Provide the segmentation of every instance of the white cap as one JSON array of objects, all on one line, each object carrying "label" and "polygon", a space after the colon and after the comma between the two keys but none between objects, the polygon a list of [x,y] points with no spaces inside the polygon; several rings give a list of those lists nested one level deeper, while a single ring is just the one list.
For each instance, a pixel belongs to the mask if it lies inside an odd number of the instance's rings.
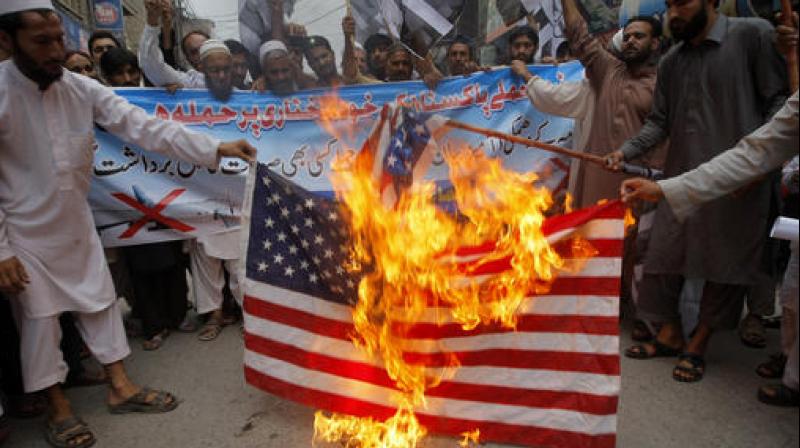
[{"label": "white cap", "polygon": [[285,44],[281,41],[277,40],[271,40],[262,44],[259,50],[259,61],[263,63],[264,58],[271,52],[276,51],[281,51],[288,54],[288,49]]},{"label": "white cap", "polygon": [[0,3],[0,16],[13,13],[38,9],[46,9],[55,10],[51,0],[2,0]]},{"label": "white cap", "polygon": [[613,48],[616,52],[620,53],[622,52],[623,36],[623,29],[619,29],[614,35],[611,40],[611,43]]},{"label": "white cap", "polygon": [[207,39],[201,46],[199,50],[199,56],[200,60],[202,60],[209,55],[215,53],[221,53],[231,55],[231,53],[227,46],[222,41],[215,39]]},{"label": "white cap", "polygon": [[365,51],[364,47],[359,43],[358,42],[354,42],[354,45],[355,49],[363,51]]}]

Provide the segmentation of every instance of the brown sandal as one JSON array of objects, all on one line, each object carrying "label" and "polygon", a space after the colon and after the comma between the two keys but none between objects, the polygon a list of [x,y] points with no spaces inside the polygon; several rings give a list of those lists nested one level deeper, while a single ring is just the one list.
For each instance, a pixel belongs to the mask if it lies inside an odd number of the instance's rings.
[{"label": "brown sandal", "polygon": [[109,404],[108,407],[109,411],[114,414],[137,413],[164,413],[174,410],[179,404],[177,398],[168,392],[148,388],[144,387],[138,392],[121,403],[113,405]]},{"label": "brown sandal", "polygon": [[147,351],[153,351],[158,349],[162,346],[165,339],[169,334],[169,330],[165,329],[142,343],[142,348]]},{"label": "brown sandal", "polygon": [[[47,421],[46,437],[47,441],[54,447],[59,448],[87,448],[93,446],[96,442],[94,435],[84,421],[74,416],[57,423]],[[81,442],[70,443],[82,438]]]},{"label": "brown sandal", "polygon": [[209,319],[201,329],[197,336],[200,341],[212,341],[218,337],[222,330],[223,326],[220,322],[215,319]]}]

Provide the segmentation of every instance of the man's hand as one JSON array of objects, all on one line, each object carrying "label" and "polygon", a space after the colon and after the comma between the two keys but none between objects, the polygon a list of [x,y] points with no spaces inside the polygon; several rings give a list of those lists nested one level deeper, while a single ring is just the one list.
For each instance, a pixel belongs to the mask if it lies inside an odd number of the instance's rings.
[{"label": "man's hand", "polygon": [[253,82],[251,86],[251,91],[255,92],[264,93],[266,90],[266,80],[263,75],[253,81]]},{"label": "man's hand", "polygon": [[162,23],[169,23],[171,24],[173,12],[172,4],[170,0],[161,0],[161,11]]},{"label": "man's hand", "polygon": [[644,178],[634,178],[623,181],[620,190],[621,197],[624,203],[630,203],[640,199],[648,202],[657,202],[663,198],[663,191],[657,182],[651,181]]},{"label": "man's hand", "polygon": [[526,83],[530,80],[533,76],[528,69],[524,62],[517,60],[512,60],[510,67],[513,73],[523,78]]},{"label": "man's hand", "polygon": [[624,155],[621,151],[617,150],[608,154],[604,158],[604,167],[608,170],[615,172],[620,172],[625,161]]},{"label": "man's hand", "polygon": [[256,161],[257,150],[245,140],[241,139],[236,141],[224,142],[219,145],[217,152],[220,157],[234,157],[242,159],[252,164]]},{"label": "man's hand", "polygon": [[348,15],[345,15],[342,20],[342,27],[345,38],[354,38],[356,31],[356,23],[353,17]]},{"label": "man's hand", "polygon": [[154,27],[158,27],[162,12],[161,8],[161,4],[160,0],[145,0],[146,16],[146,21],[148,25]]},{"label": "man's hand", "polygon": [[166,91],[170,94],[174,94],[179,90],[183,89],[184,85],[180,83],[174,83],[170,84],[167,84],[163,86]]},{"label": "man's hand", "polygon": [[307,37],[307,32],[305,26],[295,23],[288,23],[286,26],[286,34],[289,36],[298,36]]},{"label": "man's hand", "polygon": [[24,290],[26,286],[30,281],[29,277],[24,267],[16,257],[12,257],[5,260],[0,261],[0,292],[11,294],[16,294]]},{"label": "man's hand", "polygon": [[439,83],[444,77],[440,71],[436,68],[432,66],[431,69],[426,71],[423,75],[423,80],[426,86],[432,91],[436,89]]},{"label": "man's hand", "polygon": [[783,55],[787,55],[794,51],[797,51],[798,39],[798,14],[793,12],[793,26],[783,24],[783,17],[780,12],[777,16],[779,25],[776,28],[776,40],[775,44],[778,51]]}]

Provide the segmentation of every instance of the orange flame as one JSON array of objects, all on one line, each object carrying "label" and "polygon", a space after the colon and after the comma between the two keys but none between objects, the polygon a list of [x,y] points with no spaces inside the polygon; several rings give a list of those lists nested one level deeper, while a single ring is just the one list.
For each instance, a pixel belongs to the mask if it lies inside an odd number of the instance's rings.
[{"label": "orange flame", "polygon": [[[439,370],[407,362],[404,355],[410,347],[406,336],[413,323],[419,321],[432,304],[445,305],[450,315],[439,317],[440,322],[454,321],[468,331],[482,324],[499,323],[512,329],[516,323],[516,314],[524,300],[531,292],[542,294],[547,292],[558,271],[575,266],[560,257],[542,231],[545,213],[554,203],[547,189],[534,186],[537,175],[504,170],[499,159],[491,159],[479,151],[461,150],[444,153],[453,187],[452,197],[461,216],[457,218],[442,211],[435,203],[436,186],[430,182],[416,183],[401,193],[394,204],[386,204],[370,164],[335,162],[331,181],[344,209],[352,240],[350,268],[362,274],[353,315],[353,343],[371,356],[381,359],[388,374],[400,392],[395,398],[398,409],[397,414],[385,422],[334,414],[329,417],[318,411],[315,420],[315,440],[341,443],[347,447],[415,447],[426,433],[413,414],[415,410],[426,407],[425,391],[455,372],[459,362],[453,355],[448,366]],[[322,101],[322,127],[338,137],[337,127],[331,122],[342,115],[326,109],[342,107],[335,99]],[[484,245],[491,249],[467,262],[458,249]],[[594,248],[577,240],[572,243],[572,258],[590,256]],[[496,262],[507,263],[508,268],[491,275],[483,275],[482,269]],[[478,442],[478,430],[464,434],[463,447],[471,441]]]}]

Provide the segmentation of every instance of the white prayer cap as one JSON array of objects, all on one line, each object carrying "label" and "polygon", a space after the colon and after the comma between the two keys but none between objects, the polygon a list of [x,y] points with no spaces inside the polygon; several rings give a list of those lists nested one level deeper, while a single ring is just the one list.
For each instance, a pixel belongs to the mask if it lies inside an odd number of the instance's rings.
[{"label": "white prayer cap", "polygon": [[262,44],[259,50],[259,61],[263,63],[264,58],[270,53],[274,51],[281,51],[288,54],[288,50],[286,46],[282,41],[276,40],[271,40]]},{"label": "white prayer cap", "polygon": [[38,9],[46,9],[55,10],[51,0],[2,0],[0,3],[0,16],[13,13]]},{"label": "white prayer cap", "polygon": [[215,53],[221,53],[225,54],[230,55],[231,53],[227,46],[222,41],[215,39],[207,39],[201,46],[199,50],[199,56],[200,60],[202,60],[209,55]]},{"label": "white prayer cap", "polygon": [[621,53],[622,51],[623,37],[623,29],[619,29],[614,35],[611,40],[611,44],[613,49],[617,51],[615,52]]},{"label": "white prayer cap", "polygon": [[354,45],[355,49],[365,51],[364,47],[359,43],[358,42],[354,42]]}]

